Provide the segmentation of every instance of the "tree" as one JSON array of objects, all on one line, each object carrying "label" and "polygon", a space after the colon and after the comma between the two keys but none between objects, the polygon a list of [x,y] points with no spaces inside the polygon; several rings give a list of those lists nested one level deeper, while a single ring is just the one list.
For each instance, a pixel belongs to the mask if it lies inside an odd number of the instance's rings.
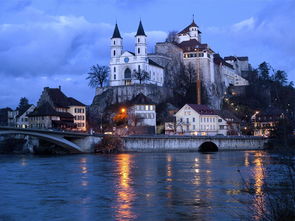
[{"label": "tree", "polygon": [[90,72],[88,73],[88,77],[85,79],[89,80],[89,86],[95,88],[98,86],[103,87],[104,83],[106,80],[108,76],[110,70],[109,67],[105,66],[94,65],[90,68]]},{"label": "tree", "polygon": [[17,110],[21,113],[25,112],[29,107],[30,106],[29,103],[28,99],[25,97],[21,97],[23,98],[20,98],[19,104],[17,108]]},{"label": "tree", "polygon": [[287,83],[287,75],[285,71],[279,70],[274,74],[274,80],[280,84],[282,86],[286,85]]},{"label": "tree", "polygon": [[179,32],[175,31],[170,31],[168,34],[168,35],[165,41],[170,43],[174,43],[177,42],[177,33]]},{"label": "tree", "polygon": [[259,77],[263,80],[269,80],[271,79],[270,74],[270,70],[272,70],[272,68],[268,63],[264,62],[260,64],[258,68]]},{"label": "tree", "polygon": [[139,80],[140,85],[142,82],[142,81],[149,80],[150,78],[150,77],[149,73],[143,70],[139,70],[139,71],[134,70],[133,73],[134,78],[137,80]]}]

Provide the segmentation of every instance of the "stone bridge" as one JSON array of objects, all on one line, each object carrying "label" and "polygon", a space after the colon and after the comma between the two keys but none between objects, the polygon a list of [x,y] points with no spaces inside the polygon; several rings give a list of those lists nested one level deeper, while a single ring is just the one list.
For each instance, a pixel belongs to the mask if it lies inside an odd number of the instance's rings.
[{"label": "stone bridge", "polygon": [[261,137],[247,136],[172,136],[164,135],[162,136],[134,136],[124,137],[125,147],[126,151],[207,151],[230,150],[256,150],[263,149],[267,139]]},{"label": "stone bridge", "polygon": [[71,153],[80,153],[93,152],[94,145],[100,142],[102,138],[102,135],[91,135],[87,133],[57,131],[45,129],[25,129],[13,127],[0,127],[0,136],[11,135],[21,135],[33,137],[50,142],[57,145],[62,147],[67,150]]}]

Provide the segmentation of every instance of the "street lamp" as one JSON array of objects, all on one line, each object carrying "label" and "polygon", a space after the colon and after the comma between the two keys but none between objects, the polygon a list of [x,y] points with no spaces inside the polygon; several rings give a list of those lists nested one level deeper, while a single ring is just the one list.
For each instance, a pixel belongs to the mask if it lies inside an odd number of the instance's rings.
[{"label": "street lamp", "polygon": [[126,113],[126,109],[125,108],[121,108],[121,113]]}]

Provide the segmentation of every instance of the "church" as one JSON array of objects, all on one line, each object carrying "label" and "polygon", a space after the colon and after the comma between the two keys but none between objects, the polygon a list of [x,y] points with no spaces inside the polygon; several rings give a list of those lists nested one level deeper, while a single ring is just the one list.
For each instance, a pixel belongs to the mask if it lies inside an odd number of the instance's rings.
[{"label": "church", "polygon": [[110,72],[110,86],[117,86],[139,84],[151,84],[159,86],[163,86],[164,82],[164,68],[160,65],[149,58],[147,51],[147,35],[146,35],[141,21],[140,21],[135,38],[135,52],[123,51],[123,38],[122,38],[117,24],[116,23],[111,42],[111,49]]}]

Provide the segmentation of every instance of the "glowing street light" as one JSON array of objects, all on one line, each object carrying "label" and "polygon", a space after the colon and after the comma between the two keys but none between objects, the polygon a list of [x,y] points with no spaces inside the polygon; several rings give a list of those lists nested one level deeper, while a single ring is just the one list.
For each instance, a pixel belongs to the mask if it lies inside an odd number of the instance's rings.
[{"label": "glowing street light", "polygon": [[125,108],[121,108],[121,113],[126,113],[126,109]]}]

